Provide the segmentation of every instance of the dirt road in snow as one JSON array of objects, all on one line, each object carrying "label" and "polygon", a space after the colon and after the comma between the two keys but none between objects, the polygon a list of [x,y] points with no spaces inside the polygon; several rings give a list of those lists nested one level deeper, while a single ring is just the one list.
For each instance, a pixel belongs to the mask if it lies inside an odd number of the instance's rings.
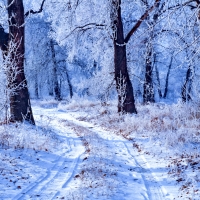
[{"label": "dirt road in snow", "polygon": [[[66,143],[66,149],[58,156],[49,160],[41,156],[41,160],[40,167],[44,169],[37,181],[29,185],[16,196],[15,195],[14,200],[21,199],[93,199],[133,200],[160,200],[167,199],[166,193],[155,178],[143,157],[139,156],[131,141],[128,141],[119,136],[107,132],[101,128],[87,122],[77,120],[73,113],[67,112],[69,113],[60,112],[55,109],[45,109],[38,107],[34,107],[34,113],[39,124],[42,117],[46,117],[50,121],[49,128],[57,133],[60,137],[65,139]],[[74,136],[76,132],[78,136]]]}]

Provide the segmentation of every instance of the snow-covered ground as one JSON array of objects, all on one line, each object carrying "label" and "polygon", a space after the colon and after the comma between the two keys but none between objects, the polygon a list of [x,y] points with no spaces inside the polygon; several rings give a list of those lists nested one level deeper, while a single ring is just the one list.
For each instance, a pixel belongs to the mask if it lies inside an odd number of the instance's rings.
[{"label": "snow-covered ground", "polygon": [[[18,125],[0,126],[1,142],[0,157],[0,199],[39,199],[43,200],[50,199],[60,199],[79,200],[83,199],[142,200],[147,200],[200,199],[199,148],[199,144],[197,126],[199,122],[197,116],[195,119],[183,118],[185,109],[189,112],[188,108],[182,107],[179,105],[170,105],[171,108],[161,104],[154,106],[142,106],[138,108],[139,112],[138,116],[128,116],[122,117],[117,115],[116,110],[116,106],[110,105],[102,105],[85,101],[79,104],[76,102],[69,103],[65,102],[59,103],[52,101],[33,101],[33,108],[34,116],[38,127],[33,127],[27,124]],[[183,110],[176,115],[176,119],[171,119],[173,113],[178,111]],[[184,125],[186,121],[189,125]]]}]

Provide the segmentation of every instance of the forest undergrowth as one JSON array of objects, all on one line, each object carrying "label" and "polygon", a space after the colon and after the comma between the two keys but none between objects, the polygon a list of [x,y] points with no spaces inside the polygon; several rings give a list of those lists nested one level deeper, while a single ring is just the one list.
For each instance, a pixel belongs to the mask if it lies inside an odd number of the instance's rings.
[{"label": "forest undergrowth", "polygon": [[[36,127],[26,123],[16,123],[4,124],[0,125],[0,144],[1,148],[6,149],[29,149],[37,151],[52,151],[59,141],[56,137],[51,131],[48,126],[49,121],[48,123],[45,118],[45,124],[47,124],[43,127],[36,126],[38,127]],[[41,121],[43,120],[41,115]]]}]

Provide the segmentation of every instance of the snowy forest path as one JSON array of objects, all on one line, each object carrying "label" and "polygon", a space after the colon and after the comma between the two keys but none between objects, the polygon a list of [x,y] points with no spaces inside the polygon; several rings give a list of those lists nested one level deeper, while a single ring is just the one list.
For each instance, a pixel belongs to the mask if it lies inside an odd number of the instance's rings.
[{"label": "snowy forest path", "polygon": [[[56,113],[56,120],[54,116],[54,111],[49,110],[48,115],[49,117],[53,117],[60,125],[66,127],[66,126],[70,127],[84,140],[89,143],[93,149],[95,145],[96,150],[93,154],[98,154],[98,157],[103,157],[99,159],[109,159],[109,156],[111,161],[104,161],[107,166],[109,162],[109,164],[114,166],[111,171],[116,171],[117,177],[113,179],[115,183],[115,194],[111,195],[109,199],[130,199],[134,197],[134,199],[138,200],[142,199],[147,200],[162,200],[167,199],[158,180],[154,176],[144,158],[139,155],[133,147],[133,143],[119,136],[112,134],[105,130],[91,123],[85,122],[81,120],[77,117],[75,113],[67,113],[60,111]],[[107,154],[102,154],[96,153],[103,149],[107,149]],[[95,157],[90,151],[90,157]],[[54,197],[60,193],[58,192]],[[91,199],[89,198],[85,197],[85,199]]]},{"label": "snowy forest path", "polygon": [[[38,179],[34,183],[30,184],[19,194],[14,197],[15,200],[36,199],[50,200],[55,198],[55,197],[59,196],[60,192],[65,190],[68,184],[75,175],[77,168],[80,163],[80,157],[84,154],[85,150],[84,146],[82,144],[81,140],[77,137],[70,137],[66,136],[66,130],[59,126],[49,125],[46,129],[54,132],[59,139],[64,140],[66,144],[65,144],[63,149],[59,152],[57,152],[56,157],[53,153],[51,159],[47,158],[43,159],[41,165],[42,171]],[[35,117],[38,123],[38,125],[40,120],[41,116],[36,113]],[[48,116],[42,115],[43,119]]]},{"label": "snowy forest path", "polygon": [[40,166],[42,170],[36,181],[30,184],[17,195],[14,199],[18,200],[33,199],[41,200],[66,199],[78,199],[89,200],[93,199],[106,200],[168,200],[167,196],[163,189],[162,185],[152,172],[152,170],[143,156],[141,156],[133,145],[133,141],[130,141],[103,128],[94,123],[85,121],[81,118],[80,113],[71,111],[65,112],[56,108],[47,109],[36,106],[33,108],[36,121],[39,128],[45,125],[41,123],[44,120],[48,127],[45,127],[59,138],[64,141],[60,150],[58,150],[57,155],[51,158],[45,158],[45,163],[41,162]]}]

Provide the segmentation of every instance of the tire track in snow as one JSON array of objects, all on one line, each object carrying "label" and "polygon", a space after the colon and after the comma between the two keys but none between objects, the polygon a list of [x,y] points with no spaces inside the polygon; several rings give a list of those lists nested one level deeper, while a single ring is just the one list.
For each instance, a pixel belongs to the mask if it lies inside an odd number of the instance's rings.
[{"label": "tire track in snow", "polygon": [[[41,198],[42,197],[46,195],[48,196],[48,199],[53,199],[60,194],[60,192],[64,187],[65,189],[67,185],[71,180],[74,176],[79,162],[80,162],[80,158],[82,154],[81,154],[77,157],[76,157],[68,168],[67,173],[65,170],[63,173],[63,169],[65,169],[65,165],[63,161],[63,164],[59,169],[54,177],[52,177],[52,179],[39,190],[38,195],[39,193]],[[50,194],[49,194],[48,190],[49,191],[53,191]],[[54,189],[55,187],[57,189],[55,190]]]},{"label": "tire track in snow", "polygon": [[144,164],[146,163],[139,163],[135,156],[131,153],[129,148],[126,143],[127,142],[123,142],[124,145],[127,150],[128,153],[132,158],[135,162],[137,166],[141,171],[141,176],[142,178],[147,191],[148,199],[149,200],[164,200],[164,195],[162,190],[159,184],[156,180],[149,168]]},{"label": "tire track in snow", "polygon": [[[79,143],[70,138],[71,141],[66,142],[70,145],[70,148],[66,151],[57,159],[53,161],[54,165],[49,169],[47,169],[47,172],[43,175],[38,178],[35,183],[30,184],[27,188],[22,191],[21,193],[14,197],[15,200],[32,199],[44,199],[43,196],[47,197],[48,195],[48,199],[52,199],[58,195],[59,195],[60,191],[61,190],[67,186],[67,185],[73,177],[78,165],[79,161],[80,158],[83,153],[81,152],[77,154],[76,147]],[[81,143],[80,139],[78,141]],[[72,146],[71,144],[73,144],[73,148]],[[75,157],[72,155],[76,155]]]},{"label": "tire track in snow", "polygon": [[56,166],[57,168],[62,161],[63,164],[63,156],[65,156],[65,154],[71,152],[72,150],[71,146],[70,145],[70,149],[65,152],[60,156],[59,155],[58,159],[54,160],[53,163],[55,163],[49,170],[48,168],[46,173],[45,171],[45,174],[39,177],[35,182],[35,183],[30,184],[27,188],[24,189],[21,193],[14,197],[14,199],[21,200],[19,199],[23,199],[27,197],[27,195],[31,194],[31,192],[35,191],[37,188],[43,185],[50,179],[52,179],[52,175],[51,171],[55,169],[56,169]]},{"label": "tire track in snow", "polygon": [[[75,175],[75,172],[78,166],[79,161],[80,163],[80,159],[81,155],[83,155],[82,153],[76,160],[76,164],[75,162],[73,166],[72,164],[71,166],[68,173],[67,174],[67,175],[62,185],[62,186],[59,191],[58,191],[53,195],[52,199],[54,199],[60,194],[62,189],[67,187],[67,186],[72,179]],[[60,179],[57,179],[57,181],[60,181]]]},{"label": "tire track in snow", "polygon": [[35,183],[30,184],[27,188],[26,188],[19,194],[14,197],[14,199],[21,200],[19,199],[24,199],[25,197],[26,196],[31,192],[35,190],[36,187],[37,189],[38,185],[39,185],[45,181],[46,180],[47,180],[51,173],[51,169],[52,170],[57,166],[57,162],[60,162],[61,159],[64,154],[60,156],[59,157],[59,158],[52,162],[56,163],[51,167],[51,168],[46,171],[48,172],[45,172],[45,174],[39,177],[35,182]]}]

